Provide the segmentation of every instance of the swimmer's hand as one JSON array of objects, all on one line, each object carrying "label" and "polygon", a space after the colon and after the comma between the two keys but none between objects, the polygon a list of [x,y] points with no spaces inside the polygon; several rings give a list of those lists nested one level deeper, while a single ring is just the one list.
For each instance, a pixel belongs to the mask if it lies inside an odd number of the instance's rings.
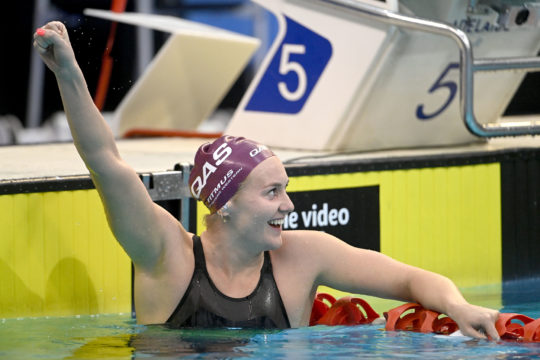
[{"label": "swimmer's hand", "polygon": [[497,341],[500,339],[497,331],[495,325],[499,315],[498,311],[466,303],[462,303],[464,304],[454,305],[447,315],[451,317],[457,323],[462,334],[465,336],[481,339],[487,339]]},{"label": "swimmer's hand", "polygon": [[37,29],[33,37],[33,45],[48,68],[57,75],[61,74],[63,72],[70,72],[78,67],[75,58],[69,39],[66,27],[61,22],[55,21],[51,21],[41,28]]}]

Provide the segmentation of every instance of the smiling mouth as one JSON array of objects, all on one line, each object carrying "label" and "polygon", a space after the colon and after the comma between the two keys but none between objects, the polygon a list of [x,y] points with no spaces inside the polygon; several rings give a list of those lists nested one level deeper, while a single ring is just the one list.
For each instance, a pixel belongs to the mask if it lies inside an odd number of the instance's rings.
[{"label": "smiling mouth", "polygon": [[277,220],[272,220],[268,222],[269,225],[275,228],[280,228],[284,223],[284,219],[275,219]]}]

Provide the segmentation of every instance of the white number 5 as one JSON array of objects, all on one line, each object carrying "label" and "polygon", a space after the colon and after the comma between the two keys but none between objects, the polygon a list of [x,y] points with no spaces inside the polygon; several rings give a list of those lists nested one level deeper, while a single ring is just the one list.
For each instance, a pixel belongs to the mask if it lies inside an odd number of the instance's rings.
[{"label": "white number 5", "polygon": [[282,81],[278,83],[278,88],[281,95],[288,101],[296,101],[302,98],[306,91],[307,85],[307,76],[305,70],[300,63],[289,60],[290,54],[305,54],[305,46],[298,44],[283,44],[282,53],[280,61],[279,74],[285,75],[292,71],[292,72],[296,73],[298,80],[298,85],[295,91],[288,90],[286,83]]}]

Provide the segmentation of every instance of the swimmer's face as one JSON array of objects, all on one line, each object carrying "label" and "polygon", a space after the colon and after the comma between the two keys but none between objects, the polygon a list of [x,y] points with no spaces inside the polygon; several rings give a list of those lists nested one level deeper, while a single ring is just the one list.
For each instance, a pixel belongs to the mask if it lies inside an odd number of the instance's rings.
[{"label": "swimmer's face", "polygon": [[269,250],[278,248],[281,244],[281,237],[282,225],[286,215],[294,210],[294,206],[286,192],[286,188],[289,180],[283,165],[277,157],[273,156],[260,163],[248,176],[238,192],[233,198],[230,213],[230,221],[243,238],[253,238],[256,243],[263,242],[255,245],[261,245],[261,250]]}]

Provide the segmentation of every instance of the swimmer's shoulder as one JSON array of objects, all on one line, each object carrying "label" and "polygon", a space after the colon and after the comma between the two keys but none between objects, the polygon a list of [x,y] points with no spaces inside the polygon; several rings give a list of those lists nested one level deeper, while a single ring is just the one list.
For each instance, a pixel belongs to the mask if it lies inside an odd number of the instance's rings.
[{"label": "swimmer's shoulder", "polygon": [[307,242],[319,241],[323,241],[332,239],[338,239],[333,236],[329,234],[322,231],[310,230],[287,230],[282,232],[282,238],[284,243],[290,241],[304,244]]},{"label": "swimmer's shoulder", "polygon": [[180,223],[171,230],[173,231],[169,231],[166,237],[164,252],[176,251],[187,252],[189,253],[193,248],[193,240],[194,234],[190,232],[183,228]]},{"label": "swimmer's shoulder", "polygon": [[139,270],[145,272],[149,275],[160,277],[172,275],[176,276],[180,273],[190,272],[194,265],[194,259],[193,240],[194,234],[187,231],[182,227],[180,225],[176,232],[169,233],[164,242],[158,261],[153,264],[155,265],[148,268],[139,268]]},{"label": "swimmer's shoulder", "polygon": [[309,253],[319,252],[322,245],[337,238],[322,231],[308,230],[287,230],[282,233],[283,244],[282,249],[287,252],[291,252],[297,254],[303,254],[305,255]]},{"label": "swimmer's shoulder", "polygon": [[279,270],[285,269],[288,276],[297,269],[302,269],[301,275],[315,278],[321,271],[325,262],[323,261],[327,254],[328,247],[326,245],[332,236],[324,232],[311,230],[291,230],[282,232],[282,245],[279,249],[272,251],[272,259],[276,264]]},{"label": "swimmer's shoulder", "polygon": [[320,257],[327,257],[328,253],[334,252],[337,249],[341,249],[345,246],[349,246],[344,241],[332,235],[322,231],[308,230],[290,230],[282,232],[283,245],[280,250],[284,250],[284,252],[315,258]]}]

